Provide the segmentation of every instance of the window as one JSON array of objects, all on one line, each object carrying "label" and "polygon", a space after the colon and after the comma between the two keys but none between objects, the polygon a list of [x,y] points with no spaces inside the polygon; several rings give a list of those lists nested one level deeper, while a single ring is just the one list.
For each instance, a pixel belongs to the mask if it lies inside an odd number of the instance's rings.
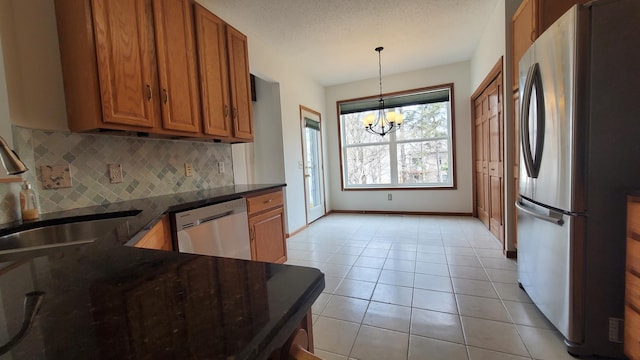
[{"label": "window", "polygon": [[453,83],[430,88],[413,90],[384,96],[385,107],[403,115],[405,120],[398,130],[384,137],[366,132],[361,120],[368,114],[377,113],[378,105],[378,97],[342,101],[338,102],[340,136],[342,163],[343,189],[408,188],[455,188],[453,131],[454,127],[453,109]]}]

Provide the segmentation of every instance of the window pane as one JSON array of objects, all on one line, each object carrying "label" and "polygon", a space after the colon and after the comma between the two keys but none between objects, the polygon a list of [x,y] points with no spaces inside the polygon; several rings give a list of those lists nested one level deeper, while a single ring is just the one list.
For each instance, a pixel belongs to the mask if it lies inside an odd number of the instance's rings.
[{"label": "window pane", "polygon": [[385,139],[378,135],[367,132],[361,120],[368,114],[374,112],[370,111],[365,112],[342,115],[341,116],[344,125],[341,130],[344,131],[345,145],[371,143],[380,143],[388,141],[388,137]]},{"label": "window pane", "polygon": [[432,138],[438,138],[447,137],[449,132],[448,109],[448,103],[435,103],[431,104],[407,106],[402,108],[400,112],[404,115],[404,122],[401,127],[396,133],[396,136],[399,141],[406,140],[414,140]]},{"label": "window pane", "polygon": [[455,175],[452,167],[454,147],[452,132],[454,125],[453,112],[452,86],[444,86],[410,90],[389,95],[384,104],[388,112],[393,111],[403,117],[403,121],[401,126],[383,137],[377,134],[369,134],[361,121],[369,114],[377,115],[378,99],[374,97],[357,99],[346,101],[338,101],[341,151],[343,156],[342,169],[344,176],[344,188],[385,188],[389,187],[410,188],[438,188],[455,186]]},{"label": "window pane", "polygon": [[448,140],[437,140],[435,141],[427,141],[398,144],[398,184],[450,184],[449,165]]},{"label": "window pane", "polygon": [[375,145],[371,146],[351,147],[346,149],[346,162],[348,165],[348,172],[346,181],[347,185],[369,185],[390,184],[391,180],[390,175],[390,166],[389,145]]}]

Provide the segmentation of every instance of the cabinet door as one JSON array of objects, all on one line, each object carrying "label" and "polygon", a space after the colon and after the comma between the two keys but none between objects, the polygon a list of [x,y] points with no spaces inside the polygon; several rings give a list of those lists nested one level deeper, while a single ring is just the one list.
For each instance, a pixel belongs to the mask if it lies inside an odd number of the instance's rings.
[{"label": "cabinet door", "polygon": [[286,261],[286,247],[284,233],[283,207],[279,207],[262,214],[249,217],[249,221],[252,255],[252,259],[259,261],[282,263]]},{"label": "cabinet door", "polygon": [[200,129],[199,93],[197,83],[195,59],[192,9],[190,0],[154,0],[153,6],[154,10],[155,30],[157,49],[157,56],[163,129],[199,133]]},{"label": "cabinet door", "polygon": [[228,49],[230,84],[232,104],[231,113],[235,138],[246,140],[253,140],[253,130],[250,77],[248,60],[247,37],[232,27],[227,24],[227,45]]},{"label": "cabinet door", "polygon": [[105,123],[128,125],[150,128],[154,126],[157,110],[152,100],[153,92],[156,87],[154,59],[153,54],[154,50],[150,0],[92,0],[95,40],[103,117]]},{"label": "cabinet door", "polygon": [[195,4],[196,41],[199,65],[199,74],[203,116],[203,133],[223,137],[228,137],[232,134],[231,123],[231,112],[229,88],[229,74],[228,70],[225,23],[219,18],[200,5]]},{"label": "cabinet door", "polygon": [[490,195],[490,230],[500,241],[504,241],[504,194],[503,141],[504,137],[503,128],[502,76],[498,76],[489,86],[487,90],[488,108],[488,117],[487,121],[489,128],[489,181],[490,187],[489,191]]},{"label": "cabinet door", "polygon": [[157,223],[139,242],[135,244],[135,247],[152,249],[161,250],[172,251],[171,233],[170,231],[169,218],[165,215],[162,220]]},{"label": "cabinet door", "polygon": [[571,8],[574,4],[584,4],[589,0],[537,0],[537,10],[536,8],[537,16],[537,36],[539,36],[555,22],[560,17]]},{"label": "cabinet door", "polygon": [[487,134],[488,130],[487,119],[488,107],[486,94],[482,94],[479,98],[475,100],[475,149],[476,171],[476,209],[479,219],[489,228],[489,211],[488,172],[487,149],[488,143]]},{"label": "cabinet door", "polygon": [[535,16],[536,12],[536,0],[524,0],[512,18],[512,34],[513,66],[512,64],[513,74],[513,78],[512,89],[516,90],[519,86],[519,67],[518,65],[521,57],[532,44],[537,37]]}]

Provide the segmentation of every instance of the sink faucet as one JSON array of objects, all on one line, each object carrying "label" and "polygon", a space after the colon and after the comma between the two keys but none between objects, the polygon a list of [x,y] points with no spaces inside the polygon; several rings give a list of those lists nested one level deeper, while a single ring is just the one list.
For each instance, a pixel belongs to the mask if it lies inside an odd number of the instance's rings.
[{"label": "sink faucet", "polygon": [[20,159],[16,153],[10,148],[4,139],[0,135],[0,160],[3,166],[6,170],[9,175],[15,175],[23,173],[27,171],[28,169],[24,163]]}]

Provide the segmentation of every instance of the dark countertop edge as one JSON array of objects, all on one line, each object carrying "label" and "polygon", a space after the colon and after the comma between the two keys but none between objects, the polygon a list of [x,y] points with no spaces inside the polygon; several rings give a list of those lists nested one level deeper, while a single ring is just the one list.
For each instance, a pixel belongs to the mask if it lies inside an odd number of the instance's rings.
[{"label": "dark countertop edge", "polygon": [[[325,288],[324,274],[318,270],[320,275],[304,295],[292,308],[293,311],[287,314],[283,314],[283,323],[276,327],[275,334],[269,334],[268,338],[271,339],[266,347],[262,349],[256,349],[258,353],[248,354],[243,354],[238,358],[243,359],[245,358],[250,359],[268,359],[271,354],[277,349],[283,346],[292,334],[298,327],[303,318],[308,313],[312,316],[309,310],[313,304]],[[313,319],[308,320],[313,322]]]},{"label": "dark countertop edge", "polygon": [[[167,213],[177,212],[214,204],[243,197],[250,194],[286,187],[286,183],[275,183],[273,184],[246,184],[232,185],[216,188],[199,190],[141,199],[135,199],[86,207],[41,214],[39,219],[31,221],[23,221],[19,220],[7,223],[0,224],[0,236],[8,235],[16,232],[48,226],[81,221],[87,221],[119,217],[134,216],[140,219],[131,229],[131,237],[124,244],[131,247]],[[153,209],[144,208],[144,204],[162,204],[158,207]]]}]

